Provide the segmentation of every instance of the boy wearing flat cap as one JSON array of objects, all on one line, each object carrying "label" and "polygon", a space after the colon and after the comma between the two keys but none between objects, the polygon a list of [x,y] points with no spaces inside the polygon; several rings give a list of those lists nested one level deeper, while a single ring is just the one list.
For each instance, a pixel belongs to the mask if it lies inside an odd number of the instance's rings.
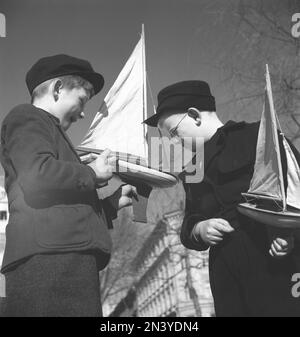
[{"label": "boy wearing flat cap", "polygon": [[107,264],[110,257],[111,241],[108,229],[111,225],[112,218],[116,216],[116,210],[131,204],[131,195],[136,192],[130,185],[124,186],[120,192],[121,198],[100,201],[95,188],[105,185],[112,176],[112,163],[108,150],[87,165],[82,163],[68,137],[65,131],[77,120],[84,117],[83,109],[87,101],[101,90],[104,84],[103,76],[95,72],[88,61],[62,54],[43,58],[34,64],[27,74],[26,83],[32,99],[30,104],[16,106],[4,119],[1,131],[1,162],[5,171],[5,186],[8,197],[10,217],[6,230],[6,244],[2,268],[6,281],[6,301],[5,312],[6,316],[101,316],[99,273]]},{"label": "boy wearing flat cap", "polygon": [[[201,251],[210,248],[209,259],[210,282],[217,316],[300,316],[300,301],[292,296],[292,275],[300,271],[300,243],[290,232],[276,230],[254,221],[238,213],[237,205],[243,201],[241,193],[248,190],[254,167],[259,123],[250,123],[229,121],[224,125],[217,116],[214,98],[207,83],[203,81],[184,81],[168,86],[158,94],[158,102],[157,113],[144,122],[149,125],[157,127],[171,138],[179,140],[184,139],[183,146],[191,147],[200,136],[204,141],[204,179],[198,183],[187,183],[183,180],[186,196],[185,215],[181,230],[181,240],[184,246],[190,249]],[[299,164],[300,156],[296,149],[291,145]],[[282,156],[286,170],[286,162],[283,151]]]}]

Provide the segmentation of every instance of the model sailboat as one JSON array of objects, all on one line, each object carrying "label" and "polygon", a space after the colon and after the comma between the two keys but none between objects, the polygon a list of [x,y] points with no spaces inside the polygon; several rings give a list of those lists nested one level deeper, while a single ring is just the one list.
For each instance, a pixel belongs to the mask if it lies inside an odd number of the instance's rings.
[{"label": "model sailboat", "polygon": [[143,25],[141,37],[134,50],[111,88],[107,94],[86,135],[77,149],[83,153],[101,153],[106,147],[113,151],[112,155],[117,157],[117,174],[122,177],[127,177],[140,180],[154,187],[157,186],[163,187],[175,185],[178,180],[172,175],[153,168],[149,167],[148,162],[148,148],[146,136],[146,125],[141,123],[147,118],[147,89],[146,70],[145,47],[144,27]]},{"label": "model sailboat", "polygon": [[[271,83],[268,67],[266,65],[266,83],[264,108],[262,113],[258,137],[256,153],[256,159],[253,176],[247,193],[242,193],[247,202],[239,204],[238,208],[241,213],[257,221],[273,226],[284,228],[300,228],[300,170],[296,159],[289,145],[282,132],[274,106]],[[282,161],[279,142],[282,142],[287,162],[287,168],[285,173],[282,165]]]}]

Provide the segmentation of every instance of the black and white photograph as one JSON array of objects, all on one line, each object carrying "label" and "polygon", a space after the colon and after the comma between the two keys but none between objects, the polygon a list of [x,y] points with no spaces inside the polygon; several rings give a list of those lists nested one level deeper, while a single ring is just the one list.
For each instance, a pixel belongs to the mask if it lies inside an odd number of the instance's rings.
[{"label": "black and white photograph", "polygon": [[200,333],[202,323],[221,317],[300,317],[300,0],[0,0],[0,280],[0,317],[97,317],[97,333],[133,334],[139,332]]}]

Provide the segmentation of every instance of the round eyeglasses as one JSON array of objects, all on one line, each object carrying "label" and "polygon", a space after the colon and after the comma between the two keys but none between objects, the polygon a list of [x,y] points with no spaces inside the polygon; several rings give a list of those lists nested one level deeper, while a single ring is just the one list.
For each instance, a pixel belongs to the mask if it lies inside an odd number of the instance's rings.
[{"label": "round eyeglasses", "polygon": [[187,111],[177,124],[176,126],[169,131],[170,139],[177,138],[177,139],[179,138],[177,132],[177,130],[179,126],[182,121],[187,115],[188,114]]}]

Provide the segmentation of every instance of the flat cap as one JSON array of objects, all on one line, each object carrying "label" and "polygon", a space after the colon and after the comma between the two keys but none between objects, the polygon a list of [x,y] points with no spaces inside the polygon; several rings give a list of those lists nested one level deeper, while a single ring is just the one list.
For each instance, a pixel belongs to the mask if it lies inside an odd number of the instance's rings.
[{"label": "flat cap", "polygon": [[158,94],[158,104],[156,114],[145,120],[144,123],[151,126],[157,126],[159,118],[161,117],[164,112],[172,112],[176,113],[180,110],[185,110],[191,107],[197,108],[203,111],[215,111],[216,109],[214,96],[212,96],[208,83],[198,80],[194,80],[192,81],[184,81],[173,84],[162,89]]},{"label": "flat cap", "polygon": [[55,78],[61,76],[71,75],[75,75],[79,76],[88,81],[93,85],[95,94],[97,94],[103,87],[104,83],[104,79],[102,75],[95,72],[91,65],[88,61],[67,55],[63,54],[55,55],[39,59],[29,70],[26,75],[26,82],[28,89],[31,95],[36,86],[50,79]]}]

